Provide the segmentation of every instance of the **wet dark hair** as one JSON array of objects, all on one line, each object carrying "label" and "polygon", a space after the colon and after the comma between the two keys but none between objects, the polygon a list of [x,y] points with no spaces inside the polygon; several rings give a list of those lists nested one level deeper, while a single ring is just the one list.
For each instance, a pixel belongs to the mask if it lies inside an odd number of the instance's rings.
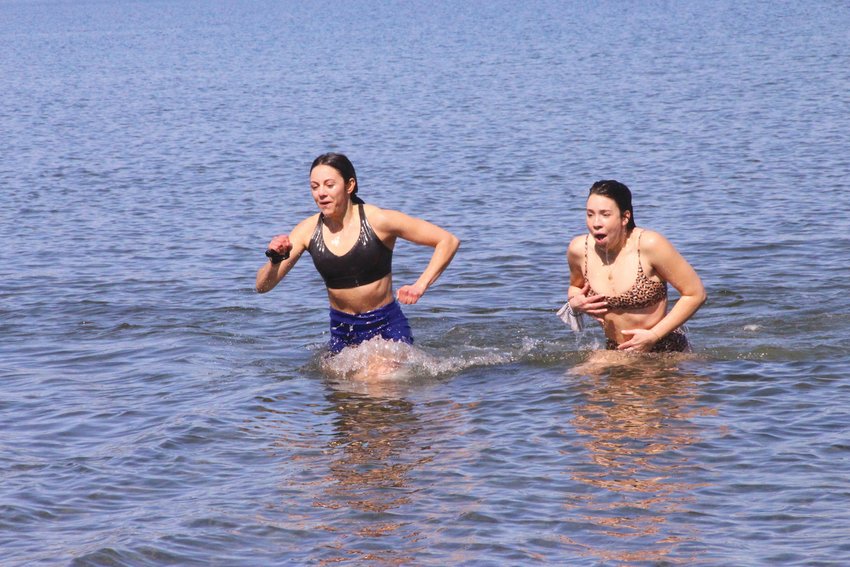
[{"label": "wet dark hair", "polygon": [[311,173],[318,165],[326,165],[332,167],[338,171],[343,178],[346,184],[353,178],[356,184],[351,197],[352,202],[356,204],[363,204],[364,202],[360,197],[356,195],[359,185],[354,167],[350,160],[344,154],[330,152],[318,156],[313,162],[310,169]]},{"label": "wet dark hair", "polygon": [[629,218],[626,228],[630,231],[636,227],[632,205],[632,197],[631,192],[626,185],[615,180],[601,180],[594,183],[590,189],[589,196],[595,194],[610,198],[615,201],[622,215],[627,211],[631,212]]}]

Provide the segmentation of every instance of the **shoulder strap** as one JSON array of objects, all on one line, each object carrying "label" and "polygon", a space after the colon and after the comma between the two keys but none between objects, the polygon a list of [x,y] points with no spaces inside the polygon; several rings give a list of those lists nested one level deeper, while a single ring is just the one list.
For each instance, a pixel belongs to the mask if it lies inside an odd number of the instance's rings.
[{"label": "shoulder strap", "polygon": [[588,243],[589,235],[586,235],[585,242],[584,266],[583,274],[585,278],[585,282],[587,279],[587,273],[588,251]]},{"label": "shoulder strap", "polygon": [[322,232],[323,218],[323,213],[319,213],[317,223],[313,233],[310,240],[310,246],[314,245],[323,248],[324,244]]},{"label": "shoulder strap", "polygon": [[637,248],[638,269],[638,273],[640,274],[644,273],[640,256],[640,240],[644,231],[642,228],[639,234],[638,233]]}]

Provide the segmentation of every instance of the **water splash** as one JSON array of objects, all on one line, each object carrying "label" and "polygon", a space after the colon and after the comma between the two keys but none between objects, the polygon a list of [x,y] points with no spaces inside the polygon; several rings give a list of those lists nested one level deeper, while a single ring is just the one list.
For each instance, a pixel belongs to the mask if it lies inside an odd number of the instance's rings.
[{"label": "water splash", "polygon": [[432,378],[456,374],[466,369],[477,366],[490,366],[510,363],[514,358],[510,352],[501,352],[495,348],[486,348],[467,346],[463,352],[446,355],[434,351],[430,352],[416,346],[401,342],[384,340],[379,336],[358,345],[345,348],[336,356],[324,351],[318,358],[318,367],[323,374],[335,379],[357,379],[366,381],[411,380],[418,378]]}]

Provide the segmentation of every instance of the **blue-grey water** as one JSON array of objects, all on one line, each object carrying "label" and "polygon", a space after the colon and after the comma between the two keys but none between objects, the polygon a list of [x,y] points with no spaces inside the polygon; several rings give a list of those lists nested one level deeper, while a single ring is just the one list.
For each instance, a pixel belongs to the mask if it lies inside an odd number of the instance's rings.
[{"label": "blue-grey water", "polygon": [[[845,565],[850,564],[850,252],[850,8],[845,1],[427,2],[0,0],[0,565],[61,565]],[[419,304],[405,308],[417,338],[405,373],[375,384],[339,376],[362,363],[355,350],[326,365],[327,299],[319,277],[306,257],[273,293],[258,296],[252,287],[267,241],[316,210],[307,185],[312,157],[329,150],[346,152],[357,167],[364,199],[431,220],[456,233],[464,242],[453,264]],[[665,234],[697,269],[711,298],[688,325],[695,352],[688,358],[629,357],[590,365],[603,340],[598,328],[574,336],[554,314],[567,295],[566,244],[584,229],[583,200],[593,180],[616,177],[634,189],[636,222]],[[400,242],[394,262],[396,285],[412,282],[427,262],[429,251]]]}]

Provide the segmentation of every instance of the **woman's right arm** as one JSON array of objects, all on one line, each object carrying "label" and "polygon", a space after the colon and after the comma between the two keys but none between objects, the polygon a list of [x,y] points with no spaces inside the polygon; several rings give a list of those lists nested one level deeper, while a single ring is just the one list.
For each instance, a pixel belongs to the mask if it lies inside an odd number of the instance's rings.
[{"label": "woman's right arm", "polygon": [[590,284],[585,280],[582,267],[584,260],[584,237],[580,236],[573,239],[568,248],[567,257],[570,273],[570,284],[568,290],[568,299],[570,306],[574,312],[584,312],[601,323],[607,311],[607,304],[604,300],[604,296],[596,295],[588,297],[586,294],[590,292]]},{"label": "woman's right arm", "polygon": [[[570,276],[570,284],[568,290],[568,299],[572,301],[572,298],[583,294],[583,290],[585,283],[581,267],[581,263],[583,255],[580,247],[579,238],[574,238],[568,246],[567,254],[567,258]],[[573,306],[574,310],[577,307]]]},{"label": "woman's right arm", "polygon": [[308,246],[310,234],[310,217],[297,225],[289,235],[279,235],[273,238],[269,244],[268,248],[284,255],[289,252],[288,258],[276,264],[269,260],[258,270],[256,277],[256,291],[261,294],[272,290],[287,274],[297,262]]}]

